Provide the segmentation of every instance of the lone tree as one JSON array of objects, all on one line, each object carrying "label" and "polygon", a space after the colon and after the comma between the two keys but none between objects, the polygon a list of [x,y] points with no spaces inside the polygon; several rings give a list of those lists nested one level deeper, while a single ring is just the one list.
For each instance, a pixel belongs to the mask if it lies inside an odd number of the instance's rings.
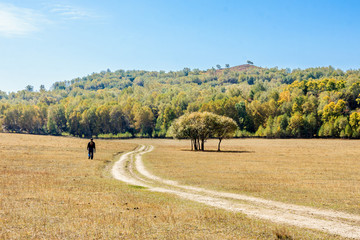
[{"label": "lone tree", "polygon": [[32,92],[34,91],[34,87],[31,85],[27,85],[25,89],[27,90],[25,91]]},{"label": "lone tree", "polygon": [[211,113],[207,113],[193,112],[195,113],[186,114],[175,120],[171,127],[171,133],[174,138],[181,139],[191,139],[191,150],[204,150],[204,143],[206,139],[210,136],[210,129],[206,127],[211,121]]},{"label": "lone tree", "polygon": [[204,144],[207,139],[213,137],[219,139],[218,150],[220,152],[220,145],[222,140],[226,138],[232,137],[237,128],[236,122],[230,118],[222,116],[207,112],[195,112],[188,114],[186,114],[175,120],[170,129],[171,133],[174,138],[181,139],[191,139],[191,150],[199,150],[204,151]]}]

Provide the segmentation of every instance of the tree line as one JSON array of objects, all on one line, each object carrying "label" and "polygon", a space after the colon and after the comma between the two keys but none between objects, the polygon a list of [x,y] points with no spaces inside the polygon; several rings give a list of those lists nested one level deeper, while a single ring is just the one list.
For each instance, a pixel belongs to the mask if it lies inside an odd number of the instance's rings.
[{"label": "tree line", "polygon": [[34,91],[34,87],[28,86],[24,90],[10,93],[0,92],[0,123],[1,131],[59,135],[68,134],[81,137],[137,137],[163,137],[170,136],[170,127],[178,117],[197,112],[207,112],[230,118],[238,125],[235,136],[284,137],[327,137],[360,138],[360,70],[343,71],[332,67],[297,69],[260,68],[253,65],[245,65],[215,70],[215,68],[204,70],[185,68],[180,71],[130,71],[120,70],[113,72],[109,70],[68,81],[56,82],[48,91],[42,86],[39,91]]}]

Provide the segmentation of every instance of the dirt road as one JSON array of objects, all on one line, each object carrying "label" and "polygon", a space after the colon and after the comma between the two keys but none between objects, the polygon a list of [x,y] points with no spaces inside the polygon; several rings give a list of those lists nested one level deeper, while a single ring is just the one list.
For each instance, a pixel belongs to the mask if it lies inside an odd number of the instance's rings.
[{"label": "dirt road", "polygon": [[300,227],[318,230],[350,238],[360,239],[360,216],[341,212],[317,209],[309,207],[283,203],[239,194],[213,191],[202,188],[182,185],[174,181],[166,180],[152,174],[145,169],[142,160],[142,155],[153,150],[153,146],[147,146],[141,145],[135,150],[122,155],[120,159],[114,165],[112,169],[112,175],[117,179],[132,185],[142,186],[147,188],[151,191],[168,193],[176,195],[182,198],[219,208],[231,211],[244,213],[249,216],[269,220],[273,222],[292,225]]}]

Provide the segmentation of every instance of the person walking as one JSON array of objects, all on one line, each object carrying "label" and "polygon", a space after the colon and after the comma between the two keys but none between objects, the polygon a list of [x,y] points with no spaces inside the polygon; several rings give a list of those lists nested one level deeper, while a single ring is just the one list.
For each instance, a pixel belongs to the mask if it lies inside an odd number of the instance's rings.
[{"label": "person walking", "polygon": [[88,159],[91,159],[89,158],[93,159],[94,153],[95,150],[96,152],[95,143],[93,140],[93,138],[91,138],[90,141],[87,146],[88,154]]}]

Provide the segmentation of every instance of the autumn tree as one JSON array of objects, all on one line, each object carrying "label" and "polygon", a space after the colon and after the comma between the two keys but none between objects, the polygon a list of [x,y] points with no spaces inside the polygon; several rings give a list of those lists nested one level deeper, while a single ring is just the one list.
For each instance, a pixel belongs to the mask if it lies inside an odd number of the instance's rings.
[{"label": "autumn tree", "polygon": [[6,130],[12,132],[20,132],[21,130],[21,128],[19,120],[21,119],[22,111],[20,106],[18,105],[16,105],[9,108],[5,111],[5,116],[3,122],[5,131]]},{"label": "autumn tree", "polygon": [[134,119],[135,121],[135,129],[139,132],[144,136],[148,135],[148,136],[152,137],[155,125],[155,120],[154,115],[150,108],[147,105],[136,110],[135,113]]},{"label": "autumn tree", "polygon": [[230,118],[222,116],[217,115],[213,113],[207,112],[192,112],[194,113],[184,115],[177,119],[173,124],[171,128],[171,131],[174,138],[183,139],[191,139],[191,149],[204,151],[205,149],[204,142],[211,137],[219,138],[218,151],[220,151],[220,145],[222,140],[232,136],[237,128],[236,122]]},{"label": "autumn tree", "polygon": [[96,136],[100,133],[106,133],[101,131],[105,128],[100,129],[99,127],[102,123],[99,120],[99,113],[95,107],[90,107],[92,108],[85,109],[81,115],[80,126],[82,133],[85,137],[89,137]]},{"label": "autumn tree", "polygon": [[[132,70],[103,71],[67,81],[57,82],[47,90],[42,86],[38,92],[31,86],[17,92],[6,93],[0,90],[0,111],[1,127],[4,131],[40,134],[47,133],[57,135],[65,132],[74,136],[86,136],[104,134],[115,134],[128,132],[134,136],[164,137],[174,120],[183,115],[189,115],[193,112],[210,112],[232,118],[239,126],[242,135],[269,137],[337,137],[360,138],[360,127],[357,119],[360,112],[360,70],[349,70],[345,72],[330,66],[317,68],[299,69],[260,68],[255,66],[234,67],[231,71],[226,63],[225,69],[218,71],[216,67],[203,71],[196,69],[185,68],[178,71],[154,71]],[[199,137],[191,147],[201,149],[202,141]],[[209,135],[205,130],[203,140]],[[198,132],[201,128],[195,128]]]},{"label": "autumn tree", "polygon": [[99,106],[96,110],[97,125],[97,129],[98,127],[100,133],[109,133],[111,132],[110,125],[110,108],[109,106],[101,105],[103,106]]},{"label": "autumn tree", "polygon": [[120,106],[117,105],[117,106],[112,107],[111,111],[110,112],[110,128],[112,133],[115,134],[122,133],[127,131],[129,127],[129,121],[127,116],[125,115]]},{"label": "autumn tree", "polygon": [[65,114],[65,110],[63,106],[61,105],[53,105],[48,108],[47,119],[47,125],[48,133],[52,134],[53,135],[59,135],[63,132],[65,132],[67,128],[66,123],[67,123]]},{"label": "autumn tree", "polygon": [[67,127],[69,131],[70,134],[74,136],[80,136],[80,138],[83,134],[81,128],[80,121],[81,123],[81,113],[78,111],[72,111],[67,119]]},{"label": "autumn tree", "polygon": [[199,113],[194,112],[190,114],[186,114],[180,117],[174,121],[170,129],[170,133],[174,138],[181,139],[191,139],[191,150],[196,150],[194,151],[200,150],[199,137],[198,130],[199,132],[198,125],[201,117]]},{"label": "autumn tree", "polygon": [[228,117],[216,115],[215,120],[213,131],[213,136],[219,139],[218,147],[218,151],[221,151],[220,148],[221,141],[224,139],[233,137],[234,136],[234,132],[238,129],[238,127],[235,121],[232,119]]}]

